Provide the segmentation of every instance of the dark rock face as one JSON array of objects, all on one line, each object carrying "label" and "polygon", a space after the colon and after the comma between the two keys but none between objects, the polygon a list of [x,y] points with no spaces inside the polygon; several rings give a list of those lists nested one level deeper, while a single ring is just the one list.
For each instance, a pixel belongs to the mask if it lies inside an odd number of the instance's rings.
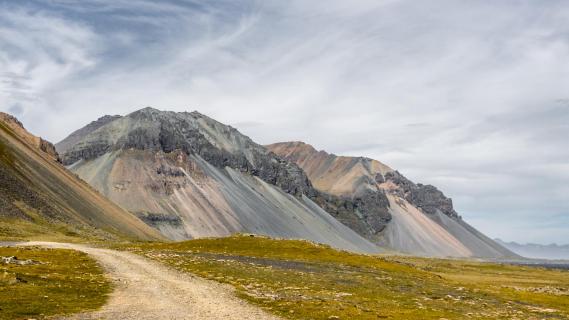
[{"label": "dark rock face", "polygon": [[389,211],[389,202],[383,190],[372,191],[370,190],[353,199],[356,208],[361,214],[363,219],[370,227],[370,232],[376,234],[383,230],[392,217]]},{"label": "dark rock face", "polygon": [[366,238],[373,241],[378,234],[383,230],[392,218],[389,212],[389,202],[383,190],[375,191],[369,190],[353,198],[340,197],[319,192],[312,200],[313,200],[326,211],[330,213],[341,222]]},{"label": "dark rock face", "polygon": [[52,158],[58,162],[61,162],[61,159],[55,147],[52,143],[41,138],[40,139],[40,144],[39,146],[40,150],[46,153],[52,157]]},{"label": "dark rock face", "polygon": [[302,169],[295,164],[278,157],[270,152],[260,159],[258,168],[253,169],[250,173],[257,176],[266,182],[280,187],[284,191],[290,194],[296,195],[300,195],[304,194],[310,198],[314,198],[318,194]]},{"label": "dark rock face", "polygon": [[82,148],[72,149],[63,154],[61,158],[62,162],[66,166],[74,163],[82,159],[87,160],[96,158],[112,150],[110,144],[104,141],[94,142],[87,147]]},{"label": "dark rock face", "polygon": [[150,226],[157,228],[162,225],[168,225],[176,227],[182,226],[183,223],[180,217],[176,216],[169,215],[165,215],[160,213],[140,212],[135,212],[136,216]]},{"label": "dark rock face", "polygon": [[147,185],[147,188],[158,194],[171,195],[175,192],[174,191],[182,188],[186,186],[187,182],[184,178],[186,173],[180,168],[175,166],[171,166],[161,165],[156,171],[159,177],[151,183]]},{"label": "dark rock face", "polygon": [[424,213],[433,214],[439,210],[446,215],[452,218],[459,218],[458,213],[453,209],[452,199],[448,198],[439,190],[435,187],[431,185],[416,184],[406,178],[397,171],[393,172],[390,172],[385,175],[385,179],[392,182],[400,188],[390,191],[393,193],[406,200],[423,211]]},{"label": "dark rock face", "polygon": [[185,175],[183,171],[179,168],[177,167],[161,165],[161,166],[157,168],[156,173],[159,175],[163,175],[169,177],[182,177]]}]

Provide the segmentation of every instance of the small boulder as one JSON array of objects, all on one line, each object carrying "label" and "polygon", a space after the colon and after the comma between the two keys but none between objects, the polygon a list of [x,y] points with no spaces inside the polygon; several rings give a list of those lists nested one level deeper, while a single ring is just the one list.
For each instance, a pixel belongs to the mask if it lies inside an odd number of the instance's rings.
[{"label": "small boulder", "polygon": [[4,264],[24,265],[32,265],[41,264],[41,262],[29,259],[25,260],[21,260],[19,259],[15,256],[10,256],[8,257],[0,257],[1,262]]}]

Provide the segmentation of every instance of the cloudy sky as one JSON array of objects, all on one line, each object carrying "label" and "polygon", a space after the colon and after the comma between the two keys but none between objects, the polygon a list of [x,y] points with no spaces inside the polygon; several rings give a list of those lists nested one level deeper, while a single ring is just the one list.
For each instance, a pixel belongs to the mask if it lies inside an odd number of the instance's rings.
[{"label": "cloudy sky", "polygon": [[436,185],[454,199],[455,205],[465,219],[492,237],[522,242],[569,243],[569,5],[567,1],[373,0],[202,1],[100,0],[0,0],[0,110],[16,115],[34,133],[57,142],[72,131],[105,114],[125,114],[145,106],[174,111],[196,110],[236,127],[260,143],[299,139],[336,154],[367,156],[381,160],[416,181]]}]

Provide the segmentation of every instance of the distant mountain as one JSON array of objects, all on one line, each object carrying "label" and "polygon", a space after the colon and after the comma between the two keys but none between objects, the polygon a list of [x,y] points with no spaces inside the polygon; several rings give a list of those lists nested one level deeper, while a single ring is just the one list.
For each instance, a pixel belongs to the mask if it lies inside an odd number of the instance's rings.
[{"label": "distant mountain", "polygon": [[133,215],[112,203],[66,169],[60,162],[59,156],[52,144],[27,132],[19,121],[11,115],[0,113],[0,230],[3,237],[23,238],[40,236],[44,233],[49,234],[84,235],[109,239],[124,237],[143,239],[160,239],[160,235]]},{"label": "distant mountain", "polygon": [[149,107],[122,117],[105,117],[77,131],[57,145],[62,154],[63,163],[111,200],[133,213],[170,239],[179,240],[199,237],[224,236],[239,232],[261,234],[276,237],[306,239],[353,251],[374,253],[382,250],[338,221],[315,202],[347,204],[334,197],[321,198],[299,166],[277,156],[234,129],[197,112],[164,112]]},{"label": "distant mountain", "polygon": [[545,245],[529,243],[527,244],[521,244],[514,242],[505,242],[499,239],[494,239],[503,246],[516,253],[524,257],[538,259],[563,260],[569,260],[569,245],[561,245],[553,244]]},{"label": "distant mountain", "polygon": [[[498,258],[514,258],[515,254],[484,235],[462,220],[453,207],[452,201],[434,186],[413,183],[398,172],[379,161],[367,158],[338,156],[322,151],[318,151],[310,145],[302,142],[284,142],[266,146],[269,150],[282,157],[299,165],[306,173],[316,189],[322,193],[353,201],[357,206],[355,211],[344,216],[335,216],[341,221],[371,241],[398,251],[414,254],[434,256],[452,256]],[[362,220],[368,228],[361,228]],[[381,220],[381,224],[372,222]]]}]

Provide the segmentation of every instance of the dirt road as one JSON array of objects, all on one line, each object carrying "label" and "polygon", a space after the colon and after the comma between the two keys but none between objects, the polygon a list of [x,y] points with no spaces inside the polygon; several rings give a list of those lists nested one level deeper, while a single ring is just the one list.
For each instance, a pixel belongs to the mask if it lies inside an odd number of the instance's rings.
[{"label": "dirt road", "polygon": [[109,277],[115,281],[115,289],[108,302],[100,311],[75,315],[64,319],[186,319],[279,319],[268,314],[262,310],[236,298],[231,287],[175,271],[160,264],[131,253],[72,244],[41,242],[30,242],[25,245],[38,245],[46,247],[74,249],[88,254],[99,262],[107,272]]}]

